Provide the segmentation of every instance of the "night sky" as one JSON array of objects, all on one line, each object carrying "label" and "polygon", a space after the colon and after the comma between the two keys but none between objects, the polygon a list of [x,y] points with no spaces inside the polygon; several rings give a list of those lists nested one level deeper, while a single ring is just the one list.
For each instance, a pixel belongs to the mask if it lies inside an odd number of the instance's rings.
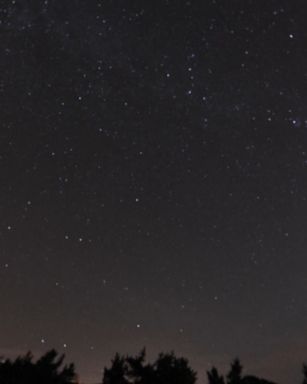
[{"label": "night sky", "polygon": [[145,345],[150,359],[162,351],[174,350],[177,355],[187,357],[198,372],[199,383],[205,383],[205,371],[214,364],[224,371],[235,356],[239,356],[247,372],[286,384],[300,381],[301,363],[307,360],[307,67],[307,5],[305,1],[275,0],[45,0],[2,0],[0,4],[0,325],[0,355],[13,356],[31,350],[37,355],[53,347],[67,354],[67,360],[75,362],[82,381],[89,383],[101,381],[101,371],[115,353],[136,353]]}]

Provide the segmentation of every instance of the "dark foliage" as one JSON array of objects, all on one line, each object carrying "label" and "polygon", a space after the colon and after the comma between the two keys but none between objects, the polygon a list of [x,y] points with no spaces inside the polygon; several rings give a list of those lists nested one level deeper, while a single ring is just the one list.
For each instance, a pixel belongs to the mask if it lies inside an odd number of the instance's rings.
[{"label": "dark foliage", "polygon": [[104,370],[103,384],[187,384],[195,384],[196,380],[196,374],[190,367],[187,359],[183,358],[177,358],[173,352],[164,354],[165,353],[160,354],[153,364],[146,363],[146,355],[145,350],[143,350],[135,357],[130,356],[122,357],[117,354],[113,360],[110,368]]},{"label": "dark foliage", "polygon": [[[188,360],[184,358],[179,358],[175,356],[174,352],[166,353],[160,353],[157,358],[153,363],[146,362],[146,352],[144,348],[137,356],[123,356],[117,353],[111,362],[111,368],[104,368],[104,371],[102,384],[195,384],[197,376],[190,366]],[[0,384],[77,384],[77,377],[74,364],[64,365],[64,355],[60,355],[54,350],[50,350],[37,360],[33,362],[33,355],[29,352],[23,356],[19,356],[15,360],[0,358]],[[239,359],[237,357],[232,363],[229,371],[226,377],[220,375],[216,367],[212,367],[207,373],[208,384],[276,384],[268,380],[251,375],[242,375],[243,369]],[[307,384],[307,365],[303,364],[302,370],[303,376],[302,384]]]},{"label": "dark foliage", "polygon": [[[226,384],[274,384],[274,383],[258,377],[250,375],[242,376],[243,368],[238,357],[232,362],[230,370],[226,377]],[[217,369],[214,367],[209,371],[207,371],[208,384],[224,384],[225,380],[223,376],[219,374]],[[306,383],[302,384],[307,384],[307,380]]]},{"label": "dark foliage", "polygon": [[3,359],[0,364],[0,384],[71,384],[76,383],[76,379],[75,368],[73,364],[63,366],[64,355],[59,356],[55,350],[51,350],[34,363],[32,354],[30,352],[13,360],[7,359]]},{"label": "dark foliage", "polygon": [[274,384],[274,383],[265,379],[256,377],[257,376],[247,375],[249,376],[244,376],[241,381],[242,384]]},{"label": "dark foliage", "polygon": [[241,383],[242,375],[241,377],[243,368],[238,358],[236,358],[231,365],[231,368],[227,376],[227,384],[239,384]]},{"label": "dark foliage", "polygon": [[307,365],[305,364],[303,364],[303,371],[302,369],[303,373],[303,383],[301,384],[307,384]]},{"label": "dark foliage", "polygon": [[207,371],[208,383],[211,384],[224,384],[224,380],[223,376],[219,375],[218,370],[214,367],[209,371]]},{"label": "dark foliage", "polygon": [[106,368],[104,368],[104,380],[103,378],[104,384],[128,384],[129,382],[127,378],[127,366],[126,359],[122,357],[117,353],[111,363],[111,367],[110,369]]}]

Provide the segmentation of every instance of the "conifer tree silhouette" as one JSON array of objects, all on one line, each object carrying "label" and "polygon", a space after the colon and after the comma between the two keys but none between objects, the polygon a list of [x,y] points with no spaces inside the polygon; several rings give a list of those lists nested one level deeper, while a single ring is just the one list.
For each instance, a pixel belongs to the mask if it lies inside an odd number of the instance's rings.
[{"label": "conifer tree silhouette", "polygon": [[3,384],[75,384],[77,379],[74,364],[64,365],[63,367],[64,355],[59,356],[55,350],[48,351],[48,352],[35,362],[33,362],[33,355],[29,352],[24,356],[19,356],[13,362],[9,359],[2,360],[0,363],[0,383]]},{"label": "conifer tree silhouette", "polygon": [[187,359],[183,358],[177,358],[173,352],[165,354],[161,353],[158,357],[153,366],[155,374],[156,382],[160,384],[194,384],[196,381],[196,372],[189,367],[189,363]]},{"label": "conifer tree silhouette", "polygon": [[242,374],[243,368],[238,358],[235,358],[231,365],[231,368],[227,376],[227,384],[240,384],[242,378]]},{"label": "conifer tree silhouette", "polygon": [[113,360],[110,368],[104,368],[103,384],[195,384],[196,378],[196,374],[189,366],[188,360],[184,358],[177,358],[173,352],[169,353],[161,353],[153,364],[146,363],[146,352],[144,348],[137,356],[128,356],[124,357],[116,354]]},{"label": "conifer tree silhouette", "polygon": [[103,384],[129,384],[127,377],[128,371],[127,363],[125,358],[116,353],[111,363],[111,367],[109,368],[104,368],[103,380]]},{"label": "conifer tree silhouette", "polygon": [[[227,384],[275,384],[272,382],[252,375],[248,375],[242,376],[243,368],[238,358],[233,360],[229,373],[227,375]],[[224,384],[225,382],[224,377],[218,373],[218,370],[214,367],[209,371],[207,371],[208,384]],[[302,384],[307,384],[307,381]],[[306,376],[307,374],[307,368],[306,370]]]},{"label": "conifer tree silhouette", "polygon": [[208,381],[209,384],[224,384],[224,377],[221,375],[219,375],[217,368],[213,367],[212,368],[210,371],[207,371],[207,375]]}]

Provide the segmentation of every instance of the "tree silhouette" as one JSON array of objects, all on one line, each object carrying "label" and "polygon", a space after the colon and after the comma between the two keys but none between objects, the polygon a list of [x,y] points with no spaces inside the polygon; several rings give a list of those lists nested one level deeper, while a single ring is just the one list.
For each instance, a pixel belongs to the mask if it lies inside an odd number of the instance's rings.
[{"label": "tree silhouette", "polygon": [[104,367],[103,383],[106,384],[129,384],[129,382],[127,378],[128,370],[127,364],[125,358],[120,356],[117,352],[111,363],[111,367],[109,369]]},{"label": "tree silhouette", "polygon": [[[238,357],[232,363],[229,373],[227,375],[227,384],[274,384],[273,382],[260,378],[251,375],[243,376],[242,375],[243,368]],[[209,371],[207,371],[208,383],[211,384],[224,384],[225,382],[224,377],[219,375],[218,370],[214,367]],[[307,368],[306,370],[306,378],[307,376]],[[302,384],[307,384],[307,381]]]},{"label": "tree silhouette", "polygon": [[242,372],[243,368],[238,358],[235,358],[231,365],[231,368],[227,376],[227,384],[240,384],[242,377]]},{"label": "tree silhouette", "polygon": [[241,381],[242,384],[274,384],[274,383],[265,379],[256,377],[257,376],[249,375],[248,376],[244,376]]},{"label": "tree silhouette", "polygon": [[156,382],[160,384],[194,384],[196,381],[196,373],[189,366],[188,360],[184,358],[177,358],[172,351],[171,353],[165,354],[160,354],[157,359],[153,366],[155,374]]},{"label": "tree silhouette", "polygon": [[152,365],[148,364],[145,363],[146,357],[146,351],[144,347],[136,357],[129,357],[129,355],[126,359],[129,367],[128,373],[129,379],[133,379],[134,383],[139,384],[148,384],[153,383],[155,382],[154,371]]},{"label": "tree silhouette", "polygon": [[44,355],[35,363],[33,361],[33,355],[29,352],[24,356],[19,356],[13,362],[9,359],[2,360],[0,364],[0,383],[4,384],[71,384],[76,383],[76,379],[75,368],[73,364],[63,366],[64,355],[59,356],[55,350],[51,350]]},{"label": "tree silhouette", "polygon": [[222,375],[219,375],[218,371],[215,367],[211,367],[213,368],[209,371],[207,371],[208,383],[211,384],[224,384],[224,379]]},{"label": "tree silhouette", "polygon": [[103,384],[195,384],[196,378],[196,374],[189,366],[188,360],[184,358],[177,358],[173,352],[165,354],[161,353],[153,364],[146,363],[146,352],[144,348],[136,357],[130,356],[123,357],[118,354],[116,354],[109,369],[105,368],[103,378]]},{"label": "tree silhouette", "polygon": [[[179,358],[175,356],[174,352],[166,353],[160,353],[153,363],[146,362],[146,351],[144,347],[137,356],[123,356],[117,353],[111,361],[111,368],[104,368],[102,384],[195,384],[197,376],[195,371],[190,367],[187,359],[182,357]],[[74,364],[64,364],[65,355],[59,355],[57,351],[52,349],[39,358],[35,363],[33,360],[33,356],[30,351],[26,355],[17,357],[15,360],[0,358],[0,384],[77,384],[77,377]],[[207,371],[208,384],[276,384],[272,382],[252,375],[242,376],[243,368],[238,357],[231,363],[231,367],[225,379],[218,371],[216,367],[212,367],[211,370]],[[302,364],[303,380],[302,384],[307,384],[307,364]]]},{"label": "tree silhouette", "polygon": [[17,357],[15,361],[12,361],[8,359],[4,360],[0,363],[0,382],[7,384],[21,383],[30,384],[33,379],[34,375],[34,365],[32,361],[33,357],[29,351],[24,357]]},{"label": "tree silhouette", "polygon": [[75,369],[73,364],[66,365],[61,369],[65,356],[65,355],[58,356],[58,354],[55,350],[51,350],[44,355],[37,361],[36,366],[36,370],[40,380],[46,384],[50,384],[54,383],[61,384],[72,383],[75,378]]},{"label": "tree silhouette", "polygon": [[305,364],[303,364],[302,373],[303,371],[303,380],[302,384],[307,384],[307,365]]}]

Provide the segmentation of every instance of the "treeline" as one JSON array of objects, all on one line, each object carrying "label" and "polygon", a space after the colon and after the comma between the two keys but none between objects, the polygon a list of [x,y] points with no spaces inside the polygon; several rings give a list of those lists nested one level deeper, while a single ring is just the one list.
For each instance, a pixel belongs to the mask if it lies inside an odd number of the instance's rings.
[{"label": "treeline", "polygon": [[74,364],[65,365],[63,364],[65,356],[64,355],[60,355],[54,350],[50,350],[35,362],[33,360],[33,355],[29,352],[24,356],[20,356],[13,360],[2,358],[0,364],[0,384],[70,384],[77,383],[77,377]]},{"label": "treeline", "polygon": [[[112,361],[109,368],[104,368],[101,384],[195,384],[197,379],[197,374],[190,366],[186,358],[176,357],[174,353],[160,353],[153,363],[147,362],[145,348],[138,355],[134,356],[116,354]],[[19,356],[14,360],[3,358],[0,361],[0,384],[78,384],[78,378],[74,364],[64,364],[65,355],[59,355],[55,350],[50,350],[34,362],[33,355],[29,352],[23,356]],[[236,359],[231,364],[228,374],[224,376],[219,373],[217,368],[213,367],[207,371],[207,380],[208,384],[275,384],[262,378],[250,375],[243,375],[243,368],[238,358]],[[307,365],[303,364],[303,377],[302,384],[307,384]]]}]

